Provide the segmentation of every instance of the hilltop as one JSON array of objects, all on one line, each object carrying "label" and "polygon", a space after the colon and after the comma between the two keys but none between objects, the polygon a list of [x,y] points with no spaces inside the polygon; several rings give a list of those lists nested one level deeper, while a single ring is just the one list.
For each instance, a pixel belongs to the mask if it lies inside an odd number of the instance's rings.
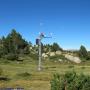
[{"label": "hilltop", "polygon": [[[23,38],[21,34],[19,33],[14,29],[5,37],[4,35],[0,40],[0,58],[4,58],[5,59],[15,61],[13,60],[19,61],[24,58],[22,57],[26,55],[31,56],[29,57],[35,60],[38,60],[38,45],[32,45],[32,43],[27,41],[24,39]],[[90,55],[89,53],[84,46],[81,45],[80,50],[65,50],[62,48],[60,46],[57,42],[54,42],[52,45],[48,44],[43,44],[43,42],[41,46],[42,50],[42,59],[47,60],[52,60],[56,62],[57,61],[61,62],[63,61],[67,61],[67,62],[71,61],[72,62],[79,63],[84,60],[84,61],[86,60],[90,60]]]}]

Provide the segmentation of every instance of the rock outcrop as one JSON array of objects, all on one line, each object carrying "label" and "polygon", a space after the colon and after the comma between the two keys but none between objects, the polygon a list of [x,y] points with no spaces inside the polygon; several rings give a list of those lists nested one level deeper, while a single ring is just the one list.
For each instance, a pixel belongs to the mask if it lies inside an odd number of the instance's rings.
[{"label": "rock outcrop", "polygon": [[56,55],[61,55],[63,53],[60,51],[56,51]]},{"label": "rock outcrop", "polygon": [[79,57],[77,57],[70,55],[66,54],[65,57],[66,58],[71,61],[76,63],[80,63],[81,61]]},{"label": "rock outcrop", "polygon": [[42,55],[43,58],[47,58],[48,56],[48,54],[47,56],[44,52]]},{"label": "rock outcrop", "polygon": [[55,52],[50,52],[50,56],[55,56]]}]

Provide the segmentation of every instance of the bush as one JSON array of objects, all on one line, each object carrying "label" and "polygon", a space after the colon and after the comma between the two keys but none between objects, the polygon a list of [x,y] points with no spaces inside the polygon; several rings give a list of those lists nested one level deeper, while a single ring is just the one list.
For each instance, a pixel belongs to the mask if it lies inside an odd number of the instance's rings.
[{"label": "bush", "polygon": [[74,72],[67,72],[67,73],[63,75],[55,74],[52,80],[51,81],[51,90],[90,90],[90,76],[86,76],[82,74],[78,75]]},{"label": "bush", "polygon": [[33,54],[31,52],[29,56],[34,60],[38,60],[38,55],[37,54]]},{"label": "bush", "polygon": [[25,72],[18,75],[21,75],[19,76],[26,77],[32,75],[27,72]]},{"label": "bush", "polygon": [[10,79],[6,76],[0,76],[0,81],[9,81]]},{"label": "bush", "polygon": [[18,55],[16,54],[9,53],[8,55],[5,55],[5,58],[9,60],[17,60],[18,59]]},{"label": "bush", "polygon": [[17,74],[18,78],[20,79],[21,78],[26,79],[30,79],[31,78],[31,74],[27,72],[23,72],[25,73],[21,73]]},{"label": "bush", "polygon": [[7,76],[3,74],[3,70],[0,66],[0,81],[6,81],[10,80]]},{"label": "bush", "polygon": [[0,75],[2,75],[3,71],[1,67],[0,68]]},{"label": "bush", "polygon": [[74,68],[74,65],[69,65],[68,68]]}]

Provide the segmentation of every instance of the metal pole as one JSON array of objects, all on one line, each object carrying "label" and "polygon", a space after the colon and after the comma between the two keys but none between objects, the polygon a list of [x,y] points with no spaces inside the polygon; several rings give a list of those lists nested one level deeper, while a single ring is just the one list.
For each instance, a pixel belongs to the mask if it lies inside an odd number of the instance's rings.
[{"label": "metal pole", "polygon": [[39,54],[39,58],[38,67],[38,71],[41,71],[42,67],[41,69],[41,63],[42,55],[41,44],[41,40],[44,38],[52,38],[50,37],[45,37],[43,33],[41,33],[39,37],[38,42]]},{"label": "metal pole", "polygon": [[41,71],[41,57],[42,59],[41,50],[41,37],[39,40],[39,62],[38,67],[38,71]]}]

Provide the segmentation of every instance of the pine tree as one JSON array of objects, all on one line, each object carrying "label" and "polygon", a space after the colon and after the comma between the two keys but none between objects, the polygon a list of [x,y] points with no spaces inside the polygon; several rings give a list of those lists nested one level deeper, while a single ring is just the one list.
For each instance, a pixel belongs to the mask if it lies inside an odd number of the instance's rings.
[{"label": "pine tree", "polygon": [[[15,55],[24,54],[28,54],[29,52],[29,46],[28,42],[23,39],[21,35],[17,32],[16,31],[15,29],[12,29],[11,33],[9,33],[6,37],[2,37],[2,39],[0,41],[0,55],[3,54],[3,56],[8,55],[10,58],[10,54],[13,59],[13,56],[18,57]],[[1,46],[2,46],[2,47],[1,48]]]},{"label": "pine tree", "polygon": [[79,55],[81,58],[85,58],[85,60],[88,56],[88,53],[86,49],[82,44],[79,51]]}]

